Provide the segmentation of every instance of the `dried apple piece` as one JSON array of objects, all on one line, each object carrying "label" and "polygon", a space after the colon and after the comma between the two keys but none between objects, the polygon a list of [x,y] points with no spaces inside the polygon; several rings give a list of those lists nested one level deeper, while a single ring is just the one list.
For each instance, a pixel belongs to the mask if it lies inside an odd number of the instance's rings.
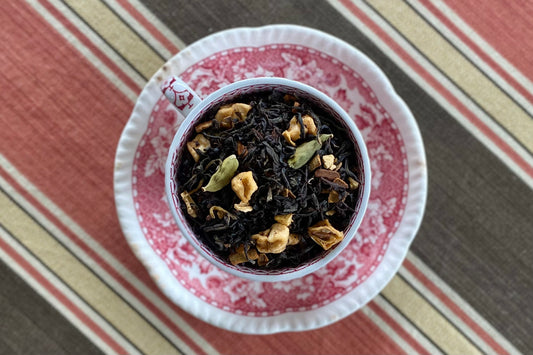
[{"label": "dried apple piece", "polygon": [[289,238],[290,231],[288,227],[282,224],[278,223],[274,223],[270,229],[264,231],[257,234],[252,235],[252,240],[254,240],[256,245],[257,250],[262,253],[273,253],[275,254],[283,252],[286,248]]},{"label": "dried apple piece", "polygon": [[236,251],[229,255],[229,259],[232,265],[236,265],[252,260],[257,260],[259,256],[256,250],[252,248],[251,248],[246,252],[245,253],[244,245],[242,244],[237,247]]},{"label": "dried apple piece", "polygon": [[250,105],[242,103],[235,103],[222,106],[218,111],[215,116],[215,120],[219,122],[221,128],[233,128],[233,120],[236,119],[240,122],[243,122],[246,118],[248,113],[252,108]]},{"label": "dried apple piece", "polygon": [[344,233],[335,229],[330,223],[328,219],[325,219],[308,228],[308,233],[311,238],[325,250],[329,250],[333,246],[337,244],[342,241],[344,237]]},{"label": "dried apple piece", "polygon": [[196,162],[198,162],[200,157],[198,153],[198,151],[204,153],[211,147],[210,142],[204,135],[200,134],[197,134],[193,140],[187,143],[187,148],[190,153],[195,161]]},{"label": "dried apple piece", "polygon": [[[282,133],[283,137],[285,138],[287,142],[293,146],[296,146],[295,140],[296,141],[301,138],[302,127],[297,117],[295,116],[289,121],[289,128]],[[302,116],[303,128],[304,134],[308,134],[316,137],[317,132],[317,128],[315,123],[312,117],[308,115]]]}]

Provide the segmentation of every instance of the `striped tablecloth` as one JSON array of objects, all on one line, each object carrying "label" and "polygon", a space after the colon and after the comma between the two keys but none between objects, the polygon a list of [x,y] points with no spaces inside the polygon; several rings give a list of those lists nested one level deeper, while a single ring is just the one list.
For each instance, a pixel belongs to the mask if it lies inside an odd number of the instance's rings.
[{"label": "striped tablecloth", "polygon": [[[533,3],[529,1],[394,0],[250,1],[92,0],[2,0],[0,10],[0,354],[84,354],[115,353],[172,354],[176,353],[269,354],[533,353],[533,55]],[[363,309],[330,326],[310,331],[259,336],[238,334],[206,324],[177,307],[161,293],[125,241],[116,215],[112,185],[114,156],[120,134],[145,83],[166,60],[195,41],[222,29],[288,22],[319,29],[354,45],[379,65],[415,115],[425,144],[429,177],[428,200],[423,222],[403,266],[384,290]]]}]

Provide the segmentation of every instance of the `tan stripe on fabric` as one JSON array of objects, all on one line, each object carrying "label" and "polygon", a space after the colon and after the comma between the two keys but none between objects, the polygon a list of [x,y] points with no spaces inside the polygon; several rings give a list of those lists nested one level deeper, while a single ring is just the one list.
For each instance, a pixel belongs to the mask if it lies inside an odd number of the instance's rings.
[{"label": "tan stripe on fabric", "polygon": [[533,152],[533,119],[521,108],[517,105],[478,69],[429,25],[412,9],[405,3],[401,1],[369,0],[370,4],[383,16],[433,63],[449,77],[452,81],[469,95],[479,104],[499,123],[504,127],[531,152]]},{"label": "tan stripe on fabric", "polygon": [[84,1],[66,0],[66,3],[80,16],[131,64],[146,78],[150,78],[165,62],[136,34],[118,17],[106,6],[98,0],[88,0]]},{"label": "tan stripe on fabric", "polygon": [[401,312],[423,332],[440,348],[445,352],[451,354],[481,354],[477,348],[467,339],[446,319],[401,278],[396,276],[387,286],[382,292],[382,295]]},{"label": "tan stripe on fabric", "polygon": [[83,299],[145,354],[179,354],[178,350],[174,347],[136,312],[92,273],[89,269],[78,260],[56,240],[43,229],[1,191],[0,194],[0,222],[8,230],[27,248]]}]

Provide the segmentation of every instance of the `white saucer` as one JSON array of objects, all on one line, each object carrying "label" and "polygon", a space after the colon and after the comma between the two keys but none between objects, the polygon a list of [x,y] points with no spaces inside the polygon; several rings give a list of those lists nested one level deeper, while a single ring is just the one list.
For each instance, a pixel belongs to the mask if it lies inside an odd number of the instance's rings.
[{"label": "white saucer", "polygon": [[[298,26],[276,25],[267,27],[233,29],[211,35],[191,45],[169,60],[152,78],[141,93],[119,142],[116,156],[114,181],[116,205],[120,222],[128,243],[164,293],[180,307],[206,322],[233,331],[257,334],[305,330],[324,326],[343,318],[362,307],[383,289],[400,267],[422,219],[427,193],[427,175],[424,149],[419,130],[411,113],[379,68],[358,50],[336,38],[321,32]],[[178,75],[202,97],[234,81],[261,76],[285,77],[311,85],[332,97],[353,117],[366,142],[372,166],[372,189],[367,212],[356,238],[337,258],[319,271],[300,279],[272,284],[249,281],[232,276],[217,269],[199,255],[180,233],[173,220],[165,199],[164,184],[164,164],[172,137],[183,119],[161,94],[159,84],[169,75]]]}]

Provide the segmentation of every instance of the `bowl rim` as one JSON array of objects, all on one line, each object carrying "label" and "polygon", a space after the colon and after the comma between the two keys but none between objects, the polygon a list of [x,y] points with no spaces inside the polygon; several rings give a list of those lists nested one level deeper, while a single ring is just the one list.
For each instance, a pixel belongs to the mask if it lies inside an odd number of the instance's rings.
[{"label": "bowl rim", "polygon": [[[173,217],[183,235],[192,246],[208,261],[220,269],[235,276],[254,281],[265,282],[273,282],[286,281],[302,277],[318,270],[326,265],[339,255],[355,236],[367,209],[371,186],[371,171],[369,158],[365,142],[355,123],[346,112],[337,102],[321,91],[309,85],[293,80],[277,77],[257,77],[234,82],[223,87],[210,94],[194,107],[181,124],[173,139],[168,151],[167,159],[165,165],[165,194]],[[186,220],[177,204],[177,198],[173,187],[175,161],[178,150],[185,148],[183,143],[193,126],[206,110],[220,103],[216,100],[236,90],[256,85],[283,86],[289,88],[300,90],[317,99],[323,104],[338,114],[350,131],[350,137],[359,150],[362,161],[363,171],[361,178],[363,191],[360,195],[359,209],[355,218],[350,217],[351,222],[342,241],[321,257],[302,267],[282,269],[283,272],[275,273],[255,273],[249,268],[243,269],[221,261],[209,254],[203,244],[186,224]]]}]

